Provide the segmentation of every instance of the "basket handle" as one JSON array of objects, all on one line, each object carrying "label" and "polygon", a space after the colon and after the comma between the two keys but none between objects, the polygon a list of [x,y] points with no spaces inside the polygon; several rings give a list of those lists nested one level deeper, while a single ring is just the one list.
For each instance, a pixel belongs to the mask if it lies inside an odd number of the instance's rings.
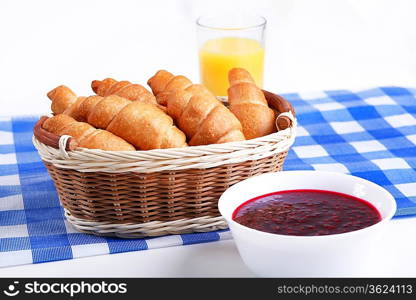
[{"label": "basket handle", "polygon": [[[45,116],[42,116],[37,122],[34,127],[33,131],[35,138],[45,145],[52,147],[56,149],[60,149],[60,142],[61,136],[51,133],[42,128],[44,122],[49,118]],[[71,151],[78,147],[76,140],[72,138],[68,138],[66,142],[65,149],[67,151]]]},{"label": "basket handle", "polygon": [[278,114],[276,121],[276,126],[278,130],[283,130],[293,126],[293,119],[296,115],[294,108],[291,103],[281,96],[270,92],[263,89],[264,94],[269,106],[276,110]]}]

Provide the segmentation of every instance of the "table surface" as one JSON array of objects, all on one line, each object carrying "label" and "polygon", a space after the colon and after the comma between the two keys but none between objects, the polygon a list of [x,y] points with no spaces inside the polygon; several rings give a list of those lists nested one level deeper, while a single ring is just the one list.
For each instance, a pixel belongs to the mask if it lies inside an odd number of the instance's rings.
[{"label": "table surface", "polygon": [[[25,10],[21,9],[23,1],[1,1],[0,6],[0,27],[10,29],[2,33],[2,46],[0,50],[0,82],[7,83],[2,86],[0,115],[37,114],[48,112],[50,103],[44,95],[48,90],[60,84],[66,84],[81,94],[89,94],[89,81],[110,76],[144,83],[157,69],[164,68],[188,76],[197,82],[197,54],[194,20],[200,14],[226,8],[235,9],[235,1],[212,0],[142,1],[125,1],[118,7],[107,1],[49,1],[25,1]],[[336,89],[357,89],[363,87],[386,85],[411,86],[416,76],[416,20],[412,15],[416,8],[415,1],[362,1],[346,0],[338,1],[318,0],[312,1],[292,0],[240,0],[239,6],[266,16],[268,23],[266,49],[265,88],[278,92],[299,92]],[[243,263],[232,239],[218,242],[93,257],[41,264],[12,267],[0,269],[0,276],[15,277],[203,277],[240,277],[253,276]],[[371,267],[362,274],[339,274],[339,276],[416,276],[415,243],[416,218],[402,218],[391,221],[384,236],[371,257]],[[100,14],[96,14],[99,5]]]},{"label": "table surface", "polygon": [[[239,255],[233,239],[215,242],[125,253],[92,257],[34,265],[27,265],[0,269],[0,277],[253,277],[254,275],[246,268]],[[416,250],[416,218],[401,218],[392,220],[388,226],[383,239],[375,246],[375,250],[369,258],[369,264],[361,273],[351,274],[337,274],[341,277],[352,277],[356,276],[371,277],[416,277],[416,261],[414,257]]]}]

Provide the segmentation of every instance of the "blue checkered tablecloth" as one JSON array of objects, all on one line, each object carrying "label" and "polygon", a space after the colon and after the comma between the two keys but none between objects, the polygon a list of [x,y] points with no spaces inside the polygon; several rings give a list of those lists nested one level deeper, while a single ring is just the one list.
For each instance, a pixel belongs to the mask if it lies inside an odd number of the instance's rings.
[{"label": "blue checkered tablecloth", "polygon": [[[397,216],[416,215],[416,89],[393,87],[382,87],[353,92],[345,90],[329,91],[310,94],[288,94],[284,95],[296,108],[299,127],[296,141],[287,158],[284,166],[285,170],[301,170],[310,169],[335,171],[352,174],[380,184],[390,191],[396,199],[398,207]],[[206,233],[175,235],[154,238],[127,240],[93,236],[76,232],[65,219],[52,181],[48,175],[31,141],[33,125],[39,117],[0,117],[0,266],[8,266],[32,263],[37,263],[97,255],[207,242],[232,238],[228,230]]]}]

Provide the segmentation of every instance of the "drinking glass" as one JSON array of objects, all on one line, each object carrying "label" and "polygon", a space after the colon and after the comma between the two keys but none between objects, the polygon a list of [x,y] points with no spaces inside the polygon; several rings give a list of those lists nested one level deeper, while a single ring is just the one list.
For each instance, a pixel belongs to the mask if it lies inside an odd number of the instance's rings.
[{"label": "drinking glass", "polygon": [[226,96],[228,87],[228,74],[229,70],[235,67],[239,67],[244,68],[250,72],[257,85],[262,87],[263,83],[264,59],[264,39],[266,24],[266,20],[264,17],[250,14],[226,14],[222,15],[212,15],[202,16],[197,19],[197,30],[199,54],[200,78],[202,83],[217,96]]}]

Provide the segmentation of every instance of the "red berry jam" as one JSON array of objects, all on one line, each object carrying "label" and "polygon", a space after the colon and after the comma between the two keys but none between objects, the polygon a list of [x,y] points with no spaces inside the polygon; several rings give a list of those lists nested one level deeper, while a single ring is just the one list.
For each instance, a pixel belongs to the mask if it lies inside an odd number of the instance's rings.
[{"label": "red berry jam", "polygon": [[358,230],[372,225],[381,221],[381,216],[377,209],[371,204],[364,200],[349,195],[333,192],[317,190],[287,190],[264,195],[250,200],[239,206],[233,213],[233,220],[241,224],[250,228],[265,232],[285,235],[308,236],[314,236],[336,234]]}]

